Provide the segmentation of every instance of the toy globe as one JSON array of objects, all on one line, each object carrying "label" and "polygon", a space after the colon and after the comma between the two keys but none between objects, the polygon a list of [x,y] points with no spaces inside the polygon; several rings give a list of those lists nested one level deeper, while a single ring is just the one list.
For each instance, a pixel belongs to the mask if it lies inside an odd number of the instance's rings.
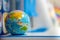
[{"label": "toy globe", "polygon": [[12,34],[24,34],[28,31],[30,30],[30,19],[28,15],[22,11],[18,10],[17,10],[10,12],[7,16],[5,21],[5,25],[8,32]]}]

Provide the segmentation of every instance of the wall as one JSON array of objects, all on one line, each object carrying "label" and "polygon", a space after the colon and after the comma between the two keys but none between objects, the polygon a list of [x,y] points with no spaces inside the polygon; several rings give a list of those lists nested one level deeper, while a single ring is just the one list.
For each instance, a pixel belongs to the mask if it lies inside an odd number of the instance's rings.
[{"label": "wall", "polygon": [[54,6],[59,7],[60,7],[60,0],[49,0],[50,2],[54,4]]}]

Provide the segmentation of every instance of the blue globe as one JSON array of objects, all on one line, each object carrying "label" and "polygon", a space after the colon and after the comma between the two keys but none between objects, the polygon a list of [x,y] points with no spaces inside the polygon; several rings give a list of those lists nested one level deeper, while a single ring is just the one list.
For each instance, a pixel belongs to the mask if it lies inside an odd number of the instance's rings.
[{"label": "blue globe", "polygon": [[31,27],[30,23],[30,19],[28,15],[22,11],[18,10],[17,10],[10,12],[7,16],[5,20],[5,25],[8,32],[12,34],[24,34],[30,30],[30,25]]}]

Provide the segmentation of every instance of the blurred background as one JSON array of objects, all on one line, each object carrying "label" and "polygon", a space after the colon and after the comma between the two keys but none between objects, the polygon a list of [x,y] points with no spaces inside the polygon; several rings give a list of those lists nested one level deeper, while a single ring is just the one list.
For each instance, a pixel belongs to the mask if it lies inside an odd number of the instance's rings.
[{"label": "blurred background", "polygon": [[[8,12],[8,11],[12,11],[17,9],[17,10],[21,10],[24,11],[25,10],[24,7],[25,5],[24,5],[24,2],[25,0],[11,0],[9,1],[7,9],[5,9],[5,6],[3,6],[4,10],[3,12]],[[45,38],[43,39],[43,38],[30,38],[30,37],[22,38],[22,37],[21,38],[2,38],[0,40],[60,40],[59,38]],[[57,18],[60,24],[60,0],[48,0],[50,3],[52,3],[53,6],[53,5],[55,10],[58,10],[58,11],[56,11],[57,13],[56,14],[58,15],[58,18]],[[36,20],[34,18],[30,17],[31,21],[32,21],[31,23],[33,29],[36,28],[35,26],[37,26],[37,25],[35,25],[35,23],[37,23]],[[34,24],[32,23],[34,21]],[[37,1],[38,3],[39,1]],[[9,4],[10,4],[10,7]],[[1,20],[1,17],[0,20]],[[59,28],[60,26],[58,27]],[[34,20],[32,21],[32,20]],[[31,15],[30,16],[31,16]]]}]

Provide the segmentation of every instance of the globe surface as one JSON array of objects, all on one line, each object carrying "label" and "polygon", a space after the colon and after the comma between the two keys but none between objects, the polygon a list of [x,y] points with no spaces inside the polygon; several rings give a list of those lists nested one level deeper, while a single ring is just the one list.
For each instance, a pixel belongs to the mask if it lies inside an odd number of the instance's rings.
[{"label": "globe surface", "polygon": [[30,19],[28,15],[22,11],[18,10],[16,10],[11,12],[7,15],[7,16],[5,20],[5,25],[8,32],[12,34],[25,34],[30,28]]}]

